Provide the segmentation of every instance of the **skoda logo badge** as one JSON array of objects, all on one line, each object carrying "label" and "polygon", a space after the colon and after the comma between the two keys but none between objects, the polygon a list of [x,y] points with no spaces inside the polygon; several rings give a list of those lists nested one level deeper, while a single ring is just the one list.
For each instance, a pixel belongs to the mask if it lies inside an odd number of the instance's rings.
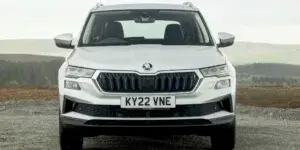
[{"label": "skoda logo badge", "polygon": [[152,64],[148,63],[144,63],[146,64],[142,64],[144,65],[142,66],[144,70],[148,71],[152,69],[153,65],[152,67]]}]

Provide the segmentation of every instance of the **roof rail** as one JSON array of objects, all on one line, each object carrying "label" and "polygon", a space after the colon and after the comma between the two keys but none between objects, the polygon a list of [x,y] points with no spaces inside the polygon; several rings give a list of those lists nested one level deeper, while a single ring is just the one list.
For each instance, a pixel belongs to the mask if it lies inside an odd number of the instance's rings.
[{"label": "roof rail", "polygon": [[100,2],[96,4],[97,9],[98,8],[102,6],[104,6],[104,4]]},{"label": "roof rail", "polygon": [[194,6],[192,2],[184,2],[183,5],[188,6],[192,8],[196,8],[195,5]]},{"label": "roof rail", "polygon": [[97,3],[96,4],[92,9],[93,10],[97,9],[105,5],[102,4],[104,3],[99,2]]}]

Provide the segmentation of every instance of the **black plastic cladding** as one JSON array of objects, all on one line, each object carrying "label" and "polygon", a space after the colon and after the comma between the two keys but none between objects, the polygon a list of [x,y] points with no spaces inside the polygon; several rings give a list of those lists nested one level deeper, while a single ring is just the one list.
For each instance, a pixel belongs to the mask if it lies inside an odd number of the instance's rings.
[{"label": "black plastic cladding", "polygon": [[73,111],[78,113],[96,117],[184,117],[201,116],[211,114],[222,110],[230,112],[233,112],[232,107],[232,99],[231,95],[228,95],[219,100],[215,102],[208,103],[202,104],[180,105],[176,106],[176,108],[166,109],[145,110],[141,109],[123,109],[119,106],[107,105],[95,105],[82,103],[78,103],[73,101],[69,97],[65,97],[65,99],[68,103],[68,107],[65,108],[65,112]]},{"label": "black plastic cladding", "polygon": [[190,92],[194,89],[198,82],[199,78],[195,72],[178,72],[176,73],[162,73],[155,75],[140,75],[133,73],[100,73],[97,80],[101,88],[104,92],[123,93],[154,93],[152,92],[161,93],[184,92]]}]

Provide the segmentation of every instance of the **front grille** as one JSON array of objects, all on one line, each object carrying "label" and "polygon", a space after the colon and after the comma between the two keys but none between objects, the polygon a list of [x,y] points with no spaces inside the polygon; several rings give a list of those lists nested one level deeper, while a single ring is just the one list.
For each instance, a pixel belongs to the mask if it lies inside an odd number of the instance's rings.
[{"label": "front grille", "polygon": [[97,80],[101,88],[104,92],[125,93],[161,93],[184,92],[189,92],[193,90],[197,84],[197,82],[200,80],[195,72],[180,72],[176,73],[162,73],[155,75],[140,75],[133,73],[100,73]]}]

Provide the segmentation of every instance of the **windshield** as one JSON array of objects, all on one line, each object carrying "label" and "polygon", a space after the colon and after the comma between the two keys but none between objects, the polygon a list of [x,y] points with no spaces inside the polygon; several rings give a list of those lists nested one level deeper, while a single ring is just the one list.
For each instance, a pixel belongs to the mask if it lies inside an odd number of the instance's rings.
[{"label": "windshield", "polygon": [[81,36],[79,46],[97,46],[120,45],[145,44],[177,45],[213,45],[208,31],[203,20],[197,12],[187,11],[163,10],[129,10],[125,11],[118,11],[96,12],[91,14]]}]

